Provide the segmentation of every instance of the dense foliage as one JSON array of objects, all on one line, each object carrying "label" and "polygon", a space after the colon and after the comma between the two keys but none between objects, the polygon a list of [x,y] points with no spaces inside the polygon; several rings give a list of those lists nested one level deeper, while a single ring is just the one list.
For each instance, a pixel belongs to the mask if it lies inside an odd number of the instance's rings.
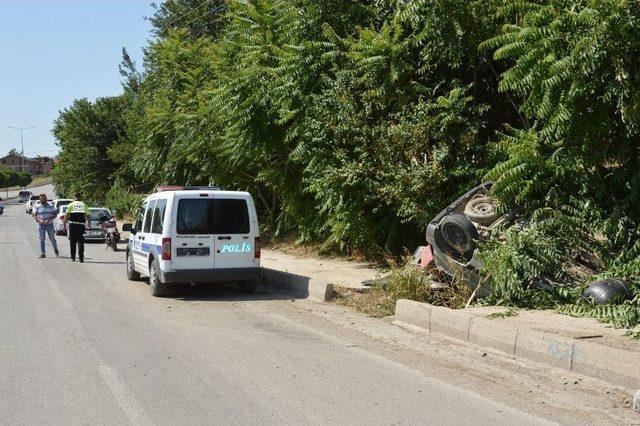
[{"label": "dense foliage", "polygon": [[494,192],[506,208],[517,210],[532,225],[522,232],[508,231],[484,248],[485,278],[493,283],[495,302],[532,306],[534,299],[556,304],[575,300],[575,291],[541,296],[528,286],[543,274],[562,284],[568,281],[566,270],[581,250],[603,260],[602,274],[617,274],[637,285],[640,279],[640,163],[640,5],[632,0],[416,0],[401,1],[275,0],[166,0],[151,19],[154,28],[142,69],[137,69],[125,51],[121,69],[124,91],[120,97],[97,100],[94,104],[81,100],[62,113],[53,130],[62,148],[61,163],[55,173],[56,185],[64,191],[79,190],[90,200],[122,203],[125,210],[136,205],[130,192],[143,192],[158,184],[218,184],[230,189],[245,189],[255,194],[266,230],[273,235],[295,234],[302,240],[321,240],[328,249],[379,256],[422,244],[426,222],[460,194],[483,179],[495,180]]},{"label": "dense foliage", "polygon": [[0,167],[0,188],[7,188],[17,186],[22,187],[26,187],[31,183],[33,179],[31,175],[27,172],[18,172],[11,169],[10,168]]}]

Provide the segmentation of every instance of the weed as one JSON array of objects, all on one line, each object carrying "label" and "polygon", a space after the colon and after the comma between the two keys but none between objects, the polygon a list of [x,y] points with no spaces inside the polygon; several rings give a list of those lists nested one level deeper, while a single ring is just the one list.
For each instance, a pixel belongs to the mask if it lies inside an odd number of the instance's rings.
[{"label": "weed", "polygon": [[486,316],[488,318],[492,319],[513,317],[518,315],[519,310],[515,308],[510,308],[505,311],[492,313]]}]

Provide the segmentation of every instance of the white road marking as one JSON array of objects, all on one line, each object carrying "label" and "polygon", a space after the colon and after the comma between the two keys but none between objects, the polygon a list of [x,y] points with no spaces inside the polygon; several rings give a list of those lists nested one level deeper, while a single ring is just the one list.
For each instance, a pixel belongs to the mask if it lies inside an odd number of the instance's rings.
[{"label": "white road marking", "polygon": [[52,279],[47,280],[49,283],[55,298],[64,310],[69,310],[73,309],[73,307],[68,299],[62,292],[57,281]]},{"label": "white road marking", "polygon": [[100,365],[99,371],[103,379],[113,394],[131,424],[136,425],[154,425],[144,410],[137,401],[134,395],[118,377],[115,371],[111,367],[104,365]]}]

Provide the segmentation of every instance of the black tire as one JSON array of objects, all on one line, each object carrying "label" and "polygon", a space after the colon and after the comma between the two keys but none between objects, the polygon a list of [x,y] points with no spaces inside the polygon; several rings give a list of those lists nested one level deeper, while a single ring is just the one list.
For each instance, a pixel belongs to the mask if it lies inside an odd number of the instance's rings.
[{"label": "black tire", "polygon": [[238,286],[240,291],[246,293],[254,293],[258,285],[258,280],[256,279],[252,279],[254,280],[248,280],[240,281]]},{"label": "black tire", "polygon": [[114,252],[118,252],[118,248],[117,243],[114,239],[111,244],[111,246]]},{"label": "black tire", "polygon": [[133,257],[129,251],[128,250],[126,255],[127,269],[127,276],[130,281],[139,281],[140,279],[140,273],[136,272],[134,267],[133,258]]},{"label": "black tire", "polygon": [[168,288],[168,284],[161,282],[159,275],[159,265],[156,259],[153,259],[149,268],[149,282],[151,293],[154,297],[162,297],[166,295]]},{"label": "black tire", "polygon": [[470,199],[465,206],[464,214],[468,219],[482,225],[489,225],[494,222],[500,217],[496,209],[496,200],[487,196],[482,196]]},{"label": "black tire", "polygon": [[453,214],[444,218],[440,226],[440,230],[445,241],[449,246],[449,250],[454,250],[465,254],[472,253],[475,249],[478,236],[478,231],[472,222],[463,215],[459,214]]}]

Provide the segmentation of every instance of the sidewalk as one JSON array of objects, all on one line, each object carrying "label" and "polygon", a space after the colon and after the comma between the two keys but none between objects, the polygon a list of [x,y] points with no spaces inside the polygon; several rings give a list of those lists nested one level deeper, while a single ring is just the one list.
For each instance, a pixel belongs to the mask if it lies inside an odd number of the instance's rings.
[{"label": "sidewalk", "polygon": [[[507,307],[477,307],[455,310],[407,300],[399,300],[396,305],[395,320],[399,325],[408,325],[423,332],[433,332],[472,344],[517,360],[533,361],[558,369],[600,379],[633,392],[640,387],[640,341],[623,335],[625,330],[616,329],[590,318],[575,318],[548,310],[518,310],[506,315]],[[262,252],[265,285],[299,296],[309,297],[323,301],[329,300],[333,294],[333,286],[337,285],[362,291],[368,287],[362,283],[380,277],[380,272],[364,263],[333,259],[296,256],[265,248]]]},{"label": "sidewalk", "polygon": [[299,276],[303,276],[324,283],[362,291],[368,288],[363,282],[379,278],[382,271],[375,269],[372,265],[361,262],[355,262],[337,259],[331,259],[316,257],[301,257],[270,249],[262,249],[261,259],[262,267]]},{"label": "sidewalk", "polygon": [[455,310],[407,300],[398,300],[396,305],[395,320],[399,325],[407,325],[425,332],[434,332],[458,340],[471,343],[485,349],[497,352],[517,360],[533,361],[555,368],[599,379],[632,392],[640,387],[640,341],[623,335],[625,330],[616,329],[590,318],[575,318],[550,311],[520,310],[513,316],[501,317],[490,314],[503,313],[508,309],[497,307],[479,307]]}]

